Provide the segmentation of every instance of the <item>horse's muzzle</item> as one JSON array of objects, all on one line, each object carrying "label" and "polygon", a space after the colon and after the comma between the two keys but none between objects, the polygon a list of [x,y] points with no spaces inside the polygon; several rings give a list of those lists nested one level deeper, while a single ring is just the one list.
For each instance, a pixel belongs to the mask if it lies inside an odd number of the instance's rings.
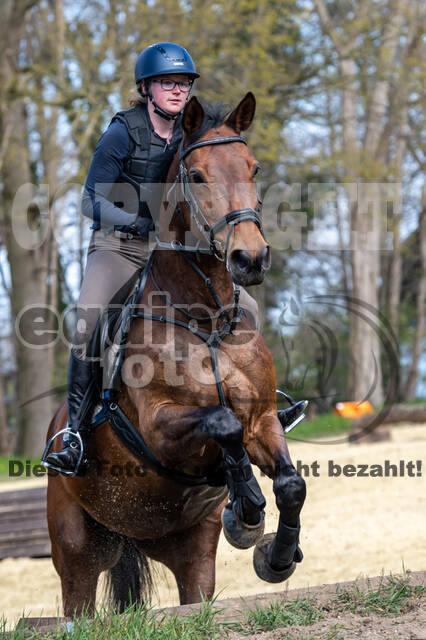
[{"label": "horse's muzzle", "polygon": [[270,268],[271,262],[269,245],[266,245],[254,256],[246,250],[236,249],[231,253],[229,261],[232,277],[235,283],[243,286],[247,286],[259,284],[263,282],[266,271]]}]

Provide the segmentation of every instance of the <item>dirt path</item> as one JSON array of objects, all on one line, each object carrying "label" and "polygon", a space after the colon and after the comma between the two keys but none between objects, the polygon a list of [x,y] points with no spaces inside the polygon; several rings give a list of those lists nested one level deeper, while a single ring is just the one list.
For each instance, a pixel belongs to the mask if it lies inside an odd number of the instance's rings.
[{"label": "dirt path", "polygon": [[[368,445],[326,445],[318,443],[288,442],[294,463],[299,460],[304,464],[318,463],[318,477],[307,477],[308,497],[303,510],[301,540],[305,559],[290,580],[282,585],[282,590],[318,585],[385,573],[400,573],[403,568],[414,571],[426,569],[426,546],[425,542],[426,520],[426,426],[398,426],[392,429],[393,441]],[[19,559],[0,561],[0,612],[11,622],[22,615],[56,615],[60,608],[60,584],[50,560]],[[257,578],[252,567],[252,550],[240,551],[233,548],[221,537],[218,554],[216,590],[222,598],[277,591],[277,585],[268,585]],[[340,465],[384,465],[386,460],[398,466],[400,459],[404,461],[405,476],[394,477],[330,477],[328,470],[329,459]],[[158,585],[158,594],[155,605],[166,606],[178,604],[177,593],[173,577],[168,572]],[[266,531],[276,530],[277,516],[272,490],[272,483],[266,478],[260,478],[262,489],[267,500]],[[406,463],[414,461],[413,477],[408,476]],[[419,472],[416,460],[422,460],[422,467]],[[363,472],[368,473],[375,469],[369,466]],[[373,640],[376,636],[363,636]]]}]

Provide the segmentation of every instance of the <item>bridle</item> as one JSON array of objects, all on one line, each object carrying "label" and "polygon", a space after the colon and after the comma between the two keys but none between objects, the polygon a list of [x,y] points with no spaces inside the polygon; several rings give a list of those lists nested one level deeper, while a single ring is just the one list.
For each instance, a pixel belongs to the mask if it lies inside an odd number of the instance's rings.
[{"label": "bridle", "polygon": [[[152,253],[128,304],[126,313],[122,320],[121,346],[126,344],[132,318],[141,318],[166,324],[170,324],[186,329],[199,338],[208,347],[220,405],[227,407],[225,392],[219,369],[218,351],[225,338],[233,334],[243,315],[243,310],[239,305],[240,290],[237,285],[234,289],[233,303],[230,308],[223,304],[212,283],[195,262],[186,253],[193,252],[213,254],[229,268],[227,256],[230,237],[235,226],[245,221],[254,221],[263,236],[260,215],[261,202],[258,198],[259,210],[249,208],[231,211],[211,226],[208,222],[192,192],[184,159],[194,149],[209,145],[237,142],[247,143],[241,136],[223,136],[197,142],[181,150],[179,170],[173,188],[180,184],[182,196],[189,207],[192,218],[208,243],[208,247],[200,247],[200,241],[195,245],[188,246],[178,243],[168,243],[157,240],[157,247],[178,250],[181,256],[192,268],[203,281],[212,298],[217,309],[216,316],[196,317],[168,299],[167,305],[182,313],[186,320],[181,320],[166,314],[160,315],[140,310],[140,301],[149,277],[158,293],[163,294],[153,274],[154,250]],[[206,476],[196,476],[163,466],[149,448],[142,436],[134,427],[112,395],[112,390],[106,390],[103,397],[103,407],[93,423],[93,429],[107,420],[132,452],[143,461],[148,461],[159,475],[187,486],[223,486],[226,482],[224,471],[221,465]],[[217,247],[222,244],[216,240],[215,234],[226,225],[230,226],[222,256]],[[214,319],[217,324],[210,331],[206,328],[199,328],[197,324],[210,323]],[[124,347],[121,351],[119,369],[124,357]]]},{"label": "bridle", "polygon": [[[237,136],[221,136],[196,142],[180,150],[179,165],[177,176],[167,196],[170,196],[171,191],[179,186],[183,202],[188,205],[191,218],[206,241],[209,247],[201,247],[199,242],[195,245],[181,245],[175,242],[165,243],[157,240],[158,247],[186,251],[194,251],[212,254],[221,261],[225,261],[227,269],[229,270],[228,255],[229,242],[235,227],[242,222],[251,221],[255,223],[264,238],[260,216],[262,201],[258,198],[258,209],[248,208],[233,210],[226,214],[211,226],[201,208],[192,190],[187,168],[184,159],[194,150],[206,146],[239,142],[247,145],[247,141],[243,137]],[[229,226],[224,248],[222,242],[216,239],[216,234],[226,226]],[[179,199],[176,203],[179,209]]]},{"label": "bridle", "polygon": [[[219,401],[222,407],[227,406],[223,384],[219,369],[218,349],[225,338],[233,334],[243,315],[243,309],[239,306],[240,288],[235,286],[233,304],[230,308],[223,304],[213,285],[197,264],[186,255],[187,251],[214,254],[220,261],[225,261],[228,269],[228,250],[230,238],[235,226],[245,221],[253,221],[263,236],[260,214],[261,202],[258,197],[258,210],[248,208],[231,211],[217,221],[213,225],[209,224],[192,191],[186,166],[184,162],[185,157],[195,149],[209,145],[237,142],[247,143],[241,136],[223,136],[197,142],[180,151],[180,162],[179,169],[173,188],[180,184],[182,196],[190,209],[191,216],[203,236],[207,241],[209,247],[204,247],[162,242],[157,239],[157,247],[180,251],[181,255],[204,282],[218,311],[214,317],[197,317],[187,312],[180,306],[168,301],[167,304],[184,315],[186,320],[180,320],[172,316],[148,313],[140,309],[140,302],[149,276],[156,290],[163,294],[153,274],[153,250],[127,305],[121,320],[121,333],[116,368],[119,372],[123,361],[130,326],[132,318],[141,318],[174,325],[188,330],[206,344],[209,350]],[[221,465],[205,476],[195,476],[163,465],[149,448],[142,435],[134,426],[114,398],[113,383],[111,388],[104,391],[102,401],[102,407],[95,417],[90,428],[94,429],[108,420],[112,427],[133,454],[148,464],[161,476],[186,486],[222,486],[226,485],[225,468]],[[222,246],[214,236],[226,225],[230,226],[222,256],[219,252],[218,245]],[[46,457],[55,438],[62,434],[65,430],[60,430],[49,440],[43,454],[43,459]],[[208,323],[217,320],[217,326],[211,330],[198,328],[198,324]]]}]

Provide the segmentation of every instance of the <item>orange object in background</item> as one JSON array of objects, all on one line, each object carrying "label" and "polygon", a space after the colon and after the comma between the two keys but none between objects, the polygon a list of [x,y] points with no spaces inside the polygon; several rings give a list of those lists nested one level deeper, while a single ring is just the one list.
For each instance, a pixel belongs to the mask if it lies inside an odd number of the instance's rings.
[{"label": "orange object in background", "polygon": [[374,409],[369,401],[365,401],[360,403],[356,402],[340,402],[336,404],[333,413],[341,416],[347,418],[356,418],[362,415],[370,413],[374,413]]}]

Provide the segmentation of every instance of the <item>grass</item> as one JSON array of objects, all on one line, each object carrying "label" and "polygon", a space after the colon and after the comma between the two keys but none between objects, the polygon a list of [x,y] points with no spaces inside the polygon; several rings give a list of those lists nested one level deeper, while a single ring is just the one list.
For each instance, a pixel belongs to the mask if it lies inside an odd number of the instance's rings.
[{"label": "grass", "polygon": [[350,429],[352,420],[348,418],[344,418],[338,415],[331,413],[318,416],[311,420],[305,420],[295,427],[294,431],[291,431],[286,437],[286,439],[291,440],[294,436],[294,439],[304,439],[313,438],[321,436],[339,435],[340,434],[348,433]]},{"label": "grass", "polygon": [[256,606],[255,610],[249,609],[244,623],[239,625],[236,629],[242,633],[251,633],[271,630],[282,627],[289,626],[307,626],[316,622],[324,617],[324,610],[315,605],[312,598],[309,597],[287,602],[275,601],[264,607]]},{"label": "grass", "polygon": [[[0,456],[0,473],[1,479],[9,478],[9,464],[12,460],[22,464],[22,468],[23,472],[22,475],[16,476],[11,476],[11,480],[16,479],[24,479],[28,476],[25,475],[26,471],[26,464],[28,460],[30,462],[31,470],[32,472],[33,467],[40,464],[40,458],[27,458],[14,455],[8,456]],[[16,473],[20,468],[21,468],[19,464],[12,466]],[[36,476],[31,473],[30,477],[35,478]]]},{"label": "grass", "polygon": [[[219,620],[218,615],[224,610],[213,607],[214,601],[203,602],[199,610],[192,614],[182,617],[152,611],[146,606],[132,607],[120,616],[106,609],[99,611],[94,618],[81,617],[75,620],[71,629],[67,631],[58,625],[56,632],[46,632],[17,629],[6,636],[11,640],[95,640],[103,636],[111,640],[225,640],[230,634],[253,637],[262,632],[285,627],[309,626],[327,617],[345,613],[352,613],[364,616],[375,614],[386,616],[401,614],[418,604],[420,597],[426,594],[426,585],[410,585],[407,575],[384,578],[379,586],[374,588],[368,583],[367,589],[362,589],[355,583],[354,587],[339,590],[335,598],[322,605],[309,596],[293,601],[275,601],[266,606],[246,609],[242,622],[226,622]],[[317,640],[318,636],[310,633],[308,629],[303,633],[290,631],[280,636],[280,640]],[[321,632],[322,640],[342,640],[342,627],[341,623]],[[0,638],[4,636],[6,625],[5,620],[0,625]]]},{"label": "grass", "polygon": [[[349,432],[353,420],[349,418],[344,418],[331,412],[330,413],[319,415],[311,420],[304,420],[291,432],[285,438],[289,440],[293,439],[308,439],[323,436],[331,436],[344,434]],[[426,404],[426,398],[419,398],[411,402],[403,404],[416,406],[417,405]],[[284,408],[284,402],[279,408]]]},{"label": "grass", "polygon": [[380,615],[398,615],[410,609],[418,598],[426,593],[426,585],[410,585],[405,575],[401,577],[388,577],[382,581],[378,588],[374,589],[368,586],[367,590],[361,590],[356,583],[351,589],[342,589],[338,595],[335,605],[336,610],[355,613],[364,616],[373,614]]},{"label": "grass", "polygon": [[[173,616],[159,613],[153,614],[147,606],[131,607],[122,615],[112,613],[106,609],[97,613],[95,618],[90,619],[84,616],[74,620],[72,627],[68,630],[62,629],[59,621],[56,632],[27,631],[23,628],[17,629],[8,635],[9,640],[69,640],[97,640],[102,637],[111,640],[123,640],[129,638],[133,640],[222,640],[227,632],[226,625],[219,623],[216,618],[220,610],[213,610],[213,602],[205,602],[198,612],[184,617]],[[3,620],[3,628],[0,622],[0,637],[4,636],[5,624]]]}]

